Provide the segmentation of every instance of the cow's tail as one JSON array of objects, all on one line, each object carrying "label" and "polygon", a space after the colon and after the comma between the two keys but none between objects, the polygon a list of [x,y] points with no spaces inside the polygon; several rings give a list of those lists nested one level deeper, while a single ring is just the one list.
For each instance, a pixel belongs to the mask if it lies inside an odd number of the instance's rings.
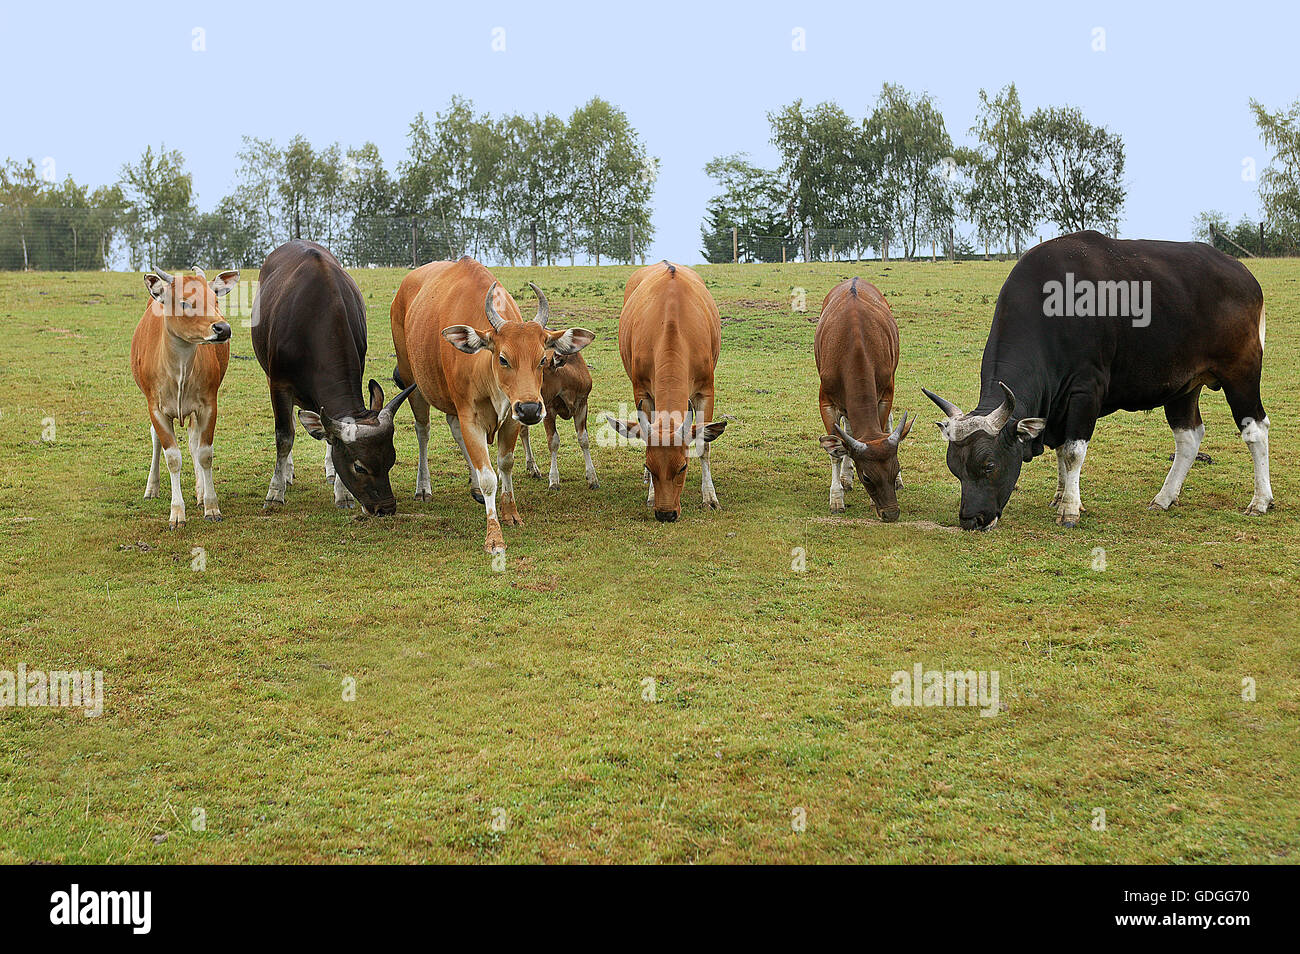
[{"label": "cow's tail", "polygon": [[395,366],[392,376],[394,382],[398,388],[403,390],[408,386],[406,382],[403,381],[400,374],[400,367]]}]

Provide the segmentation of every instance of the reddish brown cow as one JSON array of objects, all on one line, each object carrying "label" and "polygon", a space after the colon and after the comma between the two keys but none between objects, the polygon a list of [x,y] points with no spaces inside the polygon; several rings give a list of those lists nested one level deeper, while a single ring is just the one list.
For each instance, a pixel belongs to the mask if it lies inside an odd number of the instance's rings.
[{"label": "reddish brown cow", "polygon": [[895,490],[901,487],[897,449],[912,427],[906,415],[896,428],[891,419],[895,374],[899,358],[899,332],[887,302],[875,286],[856,277],[839,284],[825,297],[815,335],[814,354],[820,378],[819,406],[826,433],[819,441],[832,458],[830,508],[833,513],[845,510],[844,491],[851,489],[853,468],[857,471],[882,521],[897,521],[900,511]]},{"label": "reddish brown cow", "polygon": [[[541,392],[545,409],[544,426],[547,436],[550,455],[549,488],[556,489],[560,484],[558,461],[559,437],[557,427],[559,419],[572,419],[585,464],[585,475],[589,488],[596,489],[599,483],[590,453],[587,423],[588,402],[593,380],[582,354],[567,356],[553,353],[545,363]],[[524,426],[522,434],[526,455],[526,470],[529,475],[539,477],[541,473],[534,458],[529,437],[530,428]]]},{"label": "reddish brown cow", "polygon": [[646,441],[645,475],[649,488],[647,503],[661,522],[672,522],[679,518],[689,452],[700,456],[703,504],[711,509],[720,507],[711,476],[709,447],[725,428],[726,422],[711,422],[714,406],[714,372],[720,352],[721,324],[718,309],[702,280],[692,269],[664,262],[639,268],[628,280],[619,326],[619,346],[624,368],[631,382],[637,414],[636,421],[607,420],[622,437]]},{"label": "reddish brown cow", "polygon": [[145,498],[159,497],[159,454],[165,457],[171,480],[170,527],[180,527],[186,523],[185,501],[180,482],[181,456],[173,422],[188,423],[189,444],[194,471],[196,504],[203,506],[207,520],[221,520],[212,474],[213,443],[216,423],[217,393],[229,363],[230,325],[223,319],[218,300],[236,286],[238,271],[224,271],[211,283],[197,267],[194,276],[172,276],[158,269],[144,278],[151,297],[133,336],[131,346],[131,371],[146,399],[152,435],[152,455]]},{"label": "reddish brown cow", "polygon": [[[520,426],[540,423],[545,413],[541,395],[543,367],[549,350],[564,355],[575,354],[595,338],[586,329],[548,330],[549,306],[540,289],[529,283],[540,301],[536,318],[524,322],[515,302],[484,266],[466,256],[456,262],[434,262],[414,270],[402,281],[391,309],[393,339],[398,359],[396,379],[419,387],[410,400],[416,423],[419,448],[416,499],[428,499],[430,491],[427,456],[429,406],[442,410],[472,471],[472,487],[485,505],[487,524],[485,550],[494,553],[506,551],[500,523],[523,525],[513,495],[513,457]],[[501,492],[500,518],[496,508],[497,472],[492,467],[487,443],[496,438]]]}]

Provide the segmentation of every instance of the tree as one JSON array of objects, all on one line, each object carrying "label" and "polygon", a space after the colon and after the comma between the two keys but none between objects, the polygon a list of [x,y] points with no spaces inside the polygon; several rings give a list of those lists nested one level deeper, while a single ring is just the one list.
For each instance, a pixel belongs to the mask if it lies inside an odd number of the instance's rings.
[{"label": "tree", "polygon": [[953,175],[956,168],[952,142],[936,103],[928,94],[913,95],[899,85],[885,84],[872,114],[864,123],[864,130],[881,170],[879,177],[879,201],[886,230],[902,242],[905,257],[910,258],[915,254],[921,241],[932,236],[951,221],[954,196]]},{"label": "tree", "polygon": [[709,204],[705,223],[701,227],[704,257],[711,262],[730,262],[732,258],[732,227],[737,229],[738,254],[743,262],[771,260],[770,251],[774,244],[777,250],[775,260],[780,260],[780,243],[771,239],[788,238],[788,223],[783,221],[784,210],[781,179],[777,173],[754,165],[745,152],[713,158],[705,167],[705,173],[715,180],[721,191]]},{"label": "tree", "polygon": [[192,176],[184,170],[184,159],[180,152],[160,146],[158,153],[147,147],[139,162],[122,166],[120,185],[125,201],[128,222],[127,233],[132,269],[139,269],[142,265],[155,266],[185,267],[184,254],[187,244],[186,232],[190,219],[196,212],[193,200]]},{"label": "tree", "polygon": [[[571,219],[581,247],[599,265],[603,254],[630,263],[638,251],[643,255],[653,233],[649,206],[657,173],[657,161],[649,157],[623,111],[600,98],[594,98],[572,114],[567,129],[568,158],[572,172]],[[636,247],[629,246],[629,227]]]},{"label": "tree", "polygon": [[1042,199],[1042,215],[1066,233],[1092,228],[1108,231],[1116,229],[1126,195],[1122,180],[1124,167],[1124,147],[1121,137],[1087,121],[1079,109],[1072,107],[1036,109],[1027,124],[1032,155],[1037,165],[1038,186]]},{"label": "tree", "polygon": [[1270,222],[1292,234],[1300,234],[1300,100],[1295,101],[1286,111],[1268,112],[1257,100],[1251,99],[1250,105],[1263,141],[1274,151],[1274,157],[1259,179],[1259,195],[1264,214]]},{"label": "tree", "polygon": [[979,142],[978,151],[959,150],[958,163],[967,173],[970,185],[963,193],[964,206],[985,241],[997,234],[1005,241],[1005,249],[1019,254],[1023,236],[1029,233],[1038,220],[1039,184],[1032,159],[1029,131],[1023,115],[1017,90],[1013,82],[992,98],[982,88],[979,93],[980,107],[978,118],[971,130]]}]

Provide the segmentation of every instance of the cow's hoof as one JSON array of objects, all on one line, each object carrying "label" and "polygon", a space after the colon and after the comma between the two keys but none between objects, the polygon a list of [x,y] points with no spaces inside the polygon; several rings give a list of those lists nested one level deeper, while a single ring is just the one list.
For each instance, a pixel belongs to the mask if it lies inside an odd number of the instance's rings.
[{"label": "cow's hoof", "polygon": [[335,504],[338,509],[354,509],[354,501],[350,499],[346,500],[336,500]]},{"label": "cow's hoof", "polygon": [[560,489],[560,481],[557,479],[552,481],[548,481],[548,490],[556,490]]},{"label": "cow's hoof", "polygon": [[600,485],[598,480],[594,475],[587,478],[587,484],[590,489],[598,489]]},{"label": "cow's hoof", "polygon": [[281,499],[268,499],[264,502],[263,511],[266,512],[275,512],[281,510],[284,506],[284,501]]},{"label": "cow's hoof", "polygon": [[1167,504],[1161,502],[1159,498],[1157,498],[1152,500],[1148,507],[1149,510],[1162,512],[1167,511],[1178,501],[1171,501]]},{"label": "cow's hoof", "polygon": [[214,512],[205,513],[205,520],[209,521],[218,522],[222,521],[223,517],[219,510]]},{"label": "cow's hoof", "polygon": [[1079,522],[1079,515],[1070,515],[1062,514],[1058,516],[1057,524],[1063,528],[1068,529],[1076,528]]},{"label": "cow's hoof", "polygon": [[834,514],[844,513],[846,509],[844,502],[840,501],[839,503],[830,503],[830,512]]},{"label": "cow's hoof", "polygon": [[169,529],[179,529],[185,527],[186,520],[184,515],[176,516],[177,515],[172,515],[169,521]]},{"label": "cow's hoof", "polygon": [[710,499],[704,499],[703,504],[704,508],[712,510],[719,510],[721,509],[719,501],[715,498]]},{"label": "cow's hoof", "polygon": [[1257,500],[1252,500],[1245,510],[1245,515],[1258,516],[1263,515],[1274,508],[1274,504],[1272,500],[1263,501]]},{"label": "cow's hoof", "polygon": [[539,478],[543,475],[540,469],[535,463],[529,463],[526,468],[526,472],[530,477]]},{"label": "cow's hoof", "polygon": [[431,491],[427,490],[417,490],[413,496],[413,500],[424,502],[432,499]]},{"label": "cow's hoof", "polygon": [[157,488],[151,489],[147,488],[144,494],[144,499],[155,499],[159,497],[159,492]]},{"label": "cow's hoof", "polygon": [[470,492],[473,499],[481,505],[485,503],[485,499],[481,491],[477,488],[472,488]]}]

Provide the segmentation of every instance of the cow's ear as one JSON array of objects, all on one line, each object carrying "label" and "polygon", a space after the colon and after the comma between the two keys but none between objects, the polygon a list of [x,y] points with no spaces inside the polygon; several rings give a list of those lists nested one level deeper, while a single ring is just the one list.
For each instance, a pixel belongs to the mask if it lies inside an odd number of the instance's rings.
[{"label": "cow's ear", "polygon": [[144,281],[149,292],[152,298],[166,305],[170,296],[171,285],[163,279],[154,274],[150,273],[144,276]]},{"label": "cow's ear", "polygon": [[701,440],[706,443],[709,443],[720,437],[727,425],[726,421],[712,422],[702,425],[697,425],[695,429],[695,440]]},{"label": "cow's ear", "polygon": [[481,350],[491,349],[492,343],[492,335],[487,332],[480,332],[467,325],[452,325],[442,330],[442,336],[457,349],[468,354],[474,354]]},{"label": "cow's ear", "polygon": [[842,440],[836,435],[820,435],[819,442],[822,448],[835,460],[841,460],[847,455],[847,451]]},{"label": "cow's ear", "polygon": [[1033,440],[1038,438],[1043,433],[1046,423],[1044,418],[1027,418],[1019,421],[1016,430],[1017,436],[1023,440]]},{"label": "cow's ear", "polygon": [[606,419],[610,426],[621,436],[630,440],[644,440],[638,421],[624,421],[606,414]]},{"label": "cow's ear", "polygon": [[217,278],[208,283],[211,290],[217,297],[221,297],[227,294],[237,285],[240,274],[238,270],[231,270],[220,273]]},{"label": "cow's ear", "polygon": [[563,331],[548,332],[548,338],[547,347],[554,348],[557,354],[564,355],[571,355],[580,351],[594,340],[595,334],[588,330],[581,328],[571,328]]},{"label": "cow's ear", "polygon": [[382,409],[385,403],[383,390],[379,383],[373,379],[369,379],[370,410],[376,413]]},{"label": "cow's ear", "polygon": [[318,440],[324,440],[326,437],[326,432],[318,413],[303,409],[299,409],[298,416],[300,421],[310,436]]}]

